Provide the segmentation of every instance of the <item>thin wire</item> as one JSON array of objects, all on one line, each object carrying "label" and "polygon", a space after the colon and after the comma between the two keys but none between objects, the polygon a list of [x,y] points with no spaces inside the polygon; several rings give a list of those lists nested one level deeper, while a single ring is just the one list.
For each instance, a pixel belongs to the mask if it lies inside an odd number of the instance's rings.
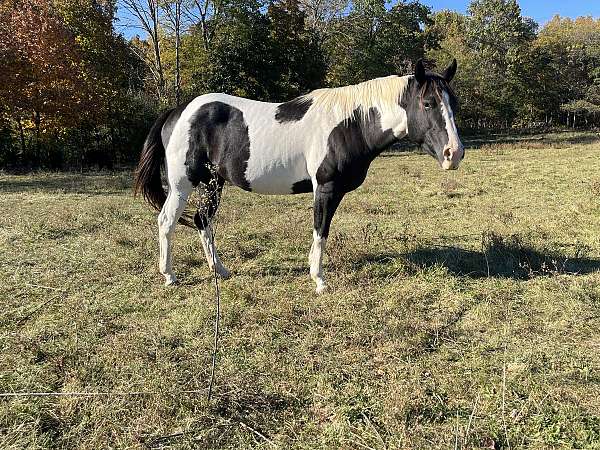
[{"label": "thin wire", "polygon": [[187,390],[171,393],[163,391],[118,391],[82,392],[71,391],[63,392],[8,392],[0,393],[0,398],[31,397],[47,397],[70,396],[125,396],[166,395],[173,396],[185,394],[199,394],[205,392],[207,389],[201,389],[199,390]]},{"label": "thin wire", "polygon": [[[215,309],[216,307],[214,325],[213,347],[210,378],[207,397],[207,402],[211,401],[215,377],[215,373],[218,348],[219,329],[220,317],[220,289],[216,270],[216,261],[215,252],[211,252],[213,261],[213,278],[215,289]],[[211,228],[211,234],[213,234],[213,247],[214,245],[214,240],[215,236]]]},{"label": "thin wire", "polygon": [[220,287],[217,274],[216,248],[215,244],[216,234],[216,217],[219,205],[223,195],[224,185],[219,193],[218,181],[215,174],[214,180],[215,184],[215,211],[209,228],[209,232],[212,237],[212,247],[211,255],[213,262],[213,279],[215,290],[215,314],[214,325],[213,346],[210,377],[207,398],[207,402],[210,403],[212,396],[215,379],[216,366],[218,353],[218,349],[220,325]]}]

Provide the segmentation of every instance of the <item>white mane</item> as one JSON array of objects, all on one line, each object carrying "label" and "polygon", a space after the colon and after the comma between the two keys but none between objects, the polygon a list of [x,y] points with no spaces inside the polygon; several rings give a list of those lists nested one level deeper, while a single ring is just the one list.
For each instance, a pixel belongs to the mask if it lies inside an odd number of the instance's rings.
[{"label": "white mane", "polygon": [[312,101],[311,110],[333,114],[342,118],[350,118],[357,108],[363,114],[367,112],[370,107],[377,107],[381,112],[392,110],[398,107],[398,103],[408,84],[408,76],[401,77],[394,75],[386,77],[378,78],[353,85],[335,88],[324,88],[313,91],[301,97],[300,101]]}]

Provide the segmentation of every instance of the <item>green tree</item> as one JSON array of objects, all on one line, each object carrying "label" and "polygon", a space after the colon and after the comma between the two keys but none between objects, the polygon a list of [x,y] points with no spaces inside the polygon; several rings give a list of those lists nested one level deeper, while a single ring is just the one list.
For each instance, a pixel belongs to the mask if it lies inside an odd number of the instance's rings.
[{"label": "green tree", "polygon": [[582,17],[574,20],[555,16],[540,32],[535,44],[539,52],[544,54],[546,58],[545,64],[547,72],[551,74],[551,82],[546,92],[547,96],[552,98],[552,104],[547,107],[552,115],[564,114],[571,125],[576,121],[577,116],[584,116],[584,120],[598,117],[598,113],[600,82],[600,20],[595,20],[589,17]]},{"label": "green tree", "polygon": [[497,124],[503,123],[508,125],[517,119],[519,109],[515,101],[522,98],[522,89],[530,80],[523,78],[522,63],[526,56],[528,47],[535,37],[536,24],[521,15],[521,10],[516,0],[474,0],[469,7],[470,16],[467,29],[467,41],[470,48],[474,53],[476,62],[479,68],[477,79],[480,88],[478,99],[484,107],[485,116]]},{"label": "green tree", "polygon": [[427,46],[426,58],[434,67],[445,68],[455,57],[459,68],[452,84],[460,100],[460,113],[458,117],[461,124],[473,127],[477,125],[478,119],[485,113],[479,98],[479,86],[477,82],[480,71],[480,63],[476,57],[475,53],[469,46],[467,39],[468,16],[449,10],[443,10],[433,15],[431,24],[427,27],[427,31],[433,44]]},{"label": "green tree", "polygon": [[273,71],[277,73],[276,92],[272,92],[272,97],[284,100],[317,88],[321,86],[325,77],[326,70],[325,57],[316,32],[307,26],[305,13],[300,8],[298,0],[279,0],[269,5],[267,16],[269,22],[271,46],[273,57]]},{"label": "green tree", "polygon": [[353,4],[353,9],[347,16],[334,20],[327,43],[329,61],[328,82],[333,85],[341,85],[354,83],[377,77],[406,72],[414,61],[423,55],[428,36],[422,29],[429,21],[430,9],[418,2],[399,2],[388,10],[384,0],[362,0]]},{"label": "green tree", "polygon": [[271,99],[271,93],[275,91],[275,85],[277,74],[272,72],[273,60],[268,20],[262,12],[260,3],[250,0],[243,3],[239,3],[228,7],[225,13],[226,20],[220,27],[213,37],[210,50],[206,54],[206,65],[202,67],[197,67],[193,75],[194,83],[201,92],[222,92],[242,96],[266,100]]}]

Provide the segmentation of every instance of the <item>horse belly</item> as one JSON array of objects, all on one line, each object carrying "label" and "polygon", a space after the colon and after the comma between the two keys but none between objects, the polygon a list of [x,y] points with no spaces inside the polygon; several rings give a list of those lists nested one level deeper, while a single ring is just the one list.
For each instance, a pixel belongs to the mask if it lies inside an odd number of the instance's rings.
[{"label": "horse belly", "polygon": [[260,155],[253,155],[251,150],[251,153],[246,172],[246,178],[248,179],[252,192],[267,194],[290,194],[295,193],[295,184],[310,181],[310,177],[306,168],[306,162],[303,155],[299,154],[294,157],[285,157],[285,155],[274,155],[274,152],[264,153]]}]

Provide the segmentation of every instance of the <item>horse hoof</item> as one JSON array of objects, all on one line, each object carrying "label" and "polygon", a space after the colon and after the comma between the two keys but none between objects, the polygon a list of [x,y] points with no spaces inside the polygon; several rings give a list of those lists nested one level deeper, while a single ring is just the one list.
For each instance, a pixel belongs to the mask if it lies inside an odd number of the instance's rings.
[{"label": "horse hoof", "polygon": [[321,284],[317,286],[316,290],[316,294],[319,295],[323,293],[327,290],[327,286],[325,284]]},{"label": "horse hoof", "polygon": [[177,278],[173,275],[165,275],[165,286],[174,286],[178,284],[178,282]]},{"label": "horse hoof", "polygon": [[231,273],[228,269],[224,268],[222,268],[217,272],[219,276],[223,279],[227,279],[231,277]]},{"label": "horse hoof", "polygon": [[[220,267],[216,269],[216,273],[219,277],[223,279],[227,279],[230,278],[231,274],[229,270],[228,270],[224,267]],[[211,268],[211,270],[210,268],[211,274],[215,272],[215,269]]]}]

